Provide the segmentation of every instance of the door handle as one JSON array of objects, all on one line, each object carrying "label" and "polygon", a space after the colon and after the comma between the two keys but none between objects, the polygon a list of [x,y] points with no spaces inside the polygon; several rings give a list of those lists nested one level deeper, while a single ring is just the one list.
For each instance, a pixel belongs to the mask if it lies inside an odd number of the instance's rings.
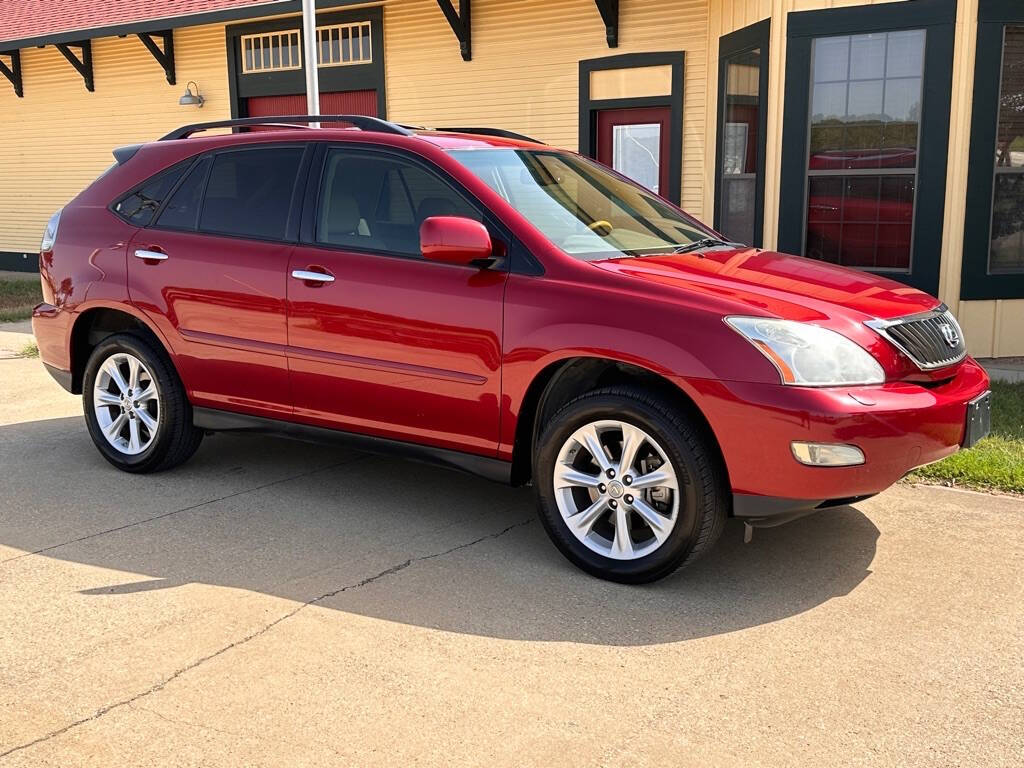
[{"label": "door handle", "polygon": [[303,270],[294,270],[291,274],[292,278],[305,281],[324,283],[330,283],[336,281],[333,275],[318,272]]},{"label": "door handle", "polygon": [[167,254],[151,250],[136,250],[134,256],[144,260],[161,261],[166,260],[169,258]]}]

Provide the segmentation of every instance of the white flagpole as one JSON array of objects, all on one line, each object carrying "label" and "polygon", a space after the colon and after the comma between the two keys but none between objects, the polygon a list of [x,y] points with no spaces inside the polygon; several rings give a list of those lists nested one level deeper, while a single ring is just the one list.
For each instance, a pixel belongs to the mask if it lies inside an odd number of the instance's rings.
[{"label": "white flagpole", "polygon": [[[307,102],[307,114],[311,116],[320,116],[318,69],[318,48],[316,32],[316,15],[315,10],[316,0],[302,0],[304,52]],[[319,122],[309,124],[313,127],[320,127]]]}]

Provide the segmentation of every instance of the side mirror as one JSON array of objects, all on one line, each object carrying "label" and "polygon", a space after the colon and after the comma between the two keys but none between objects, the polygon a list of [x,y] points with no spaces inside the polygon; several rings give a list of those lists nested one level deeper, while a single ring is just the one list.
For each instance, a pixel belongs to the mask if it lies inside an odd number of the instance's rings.
[{"label": "side mirror", "polygon": [[490,261],[494,258],[492,241],[486,228],[482,223],[468,218],[452,216],[434,216],[424,220],[420,228],[420,241],[422,254],[427,259],[452,264],[468,265]]}]

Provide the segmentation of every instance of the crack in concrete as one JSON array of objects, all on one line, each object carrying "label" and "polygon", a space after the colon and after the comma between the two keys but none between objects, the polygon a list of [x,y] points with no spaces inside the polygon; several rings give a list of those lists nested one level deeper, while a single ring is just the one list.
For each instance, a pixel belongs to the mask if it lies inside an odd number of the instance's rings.
[{"label": "crack in concrete", "polygon": [[516,529],[523,527],[532,522],[533,517],[508,526],[497,532],[485,535],[473,540],[436,553],[410,558],[354,583],[328,592],[305,602],[255,631],[177,670],[165,679],[130,697],[109,704],[97,710],[92,714],[23,744],[14,747],[0,753],[0,759],[40,744],[62,735],[82,725],[99,719],[112,711],[126,706],[130,708],[138,701],[161,691],[181,676],[216,658],[265,634],[282,622],[294,616],[309,606],[315,605],[345,592],[361,588],[384,578],[398,573],[417,563],[437,559],[474,546],[486,541],[496,539]]},{"label": "crack in concrete", "polygon": [[170,511],[147,518],[83,536],[36,550],[13,556],[0,561],[0,566],[23,558],[44,553],[70,545],[162,519],[175,515],[197,509],[226,500],[251,493],[318,473],[364,460],[366,456],[361,455],[341,462],[277,480],[191,505],[183,508]]}]

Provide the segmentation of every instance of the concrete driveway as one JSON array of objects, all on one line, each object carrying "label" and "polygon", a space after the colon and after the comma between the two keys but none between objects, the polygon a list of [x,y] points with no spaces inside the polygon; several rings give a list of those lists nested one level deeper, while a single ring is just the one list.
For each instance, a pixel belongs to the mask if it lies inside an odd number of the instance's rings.
[{"label": "concrete driveway", "polygon": [[531,494],[447,471],[335,449],[261,438],[214,436],[190,463],[170,473],[140,478],[116,472],[99,457],[85,431],[79,403],[50,381],[37,360],[0,360],[0,765],[108,766],[377,765],[777,765],[1020,766],[1024,754],[1024,500],[901,486],[874,500],[760,532],[744,546],[740,527],[731,523],[718,547],[698,565],[654,586],[638,588],[599,582],[572,568],[549,544],[534,515]]}]

